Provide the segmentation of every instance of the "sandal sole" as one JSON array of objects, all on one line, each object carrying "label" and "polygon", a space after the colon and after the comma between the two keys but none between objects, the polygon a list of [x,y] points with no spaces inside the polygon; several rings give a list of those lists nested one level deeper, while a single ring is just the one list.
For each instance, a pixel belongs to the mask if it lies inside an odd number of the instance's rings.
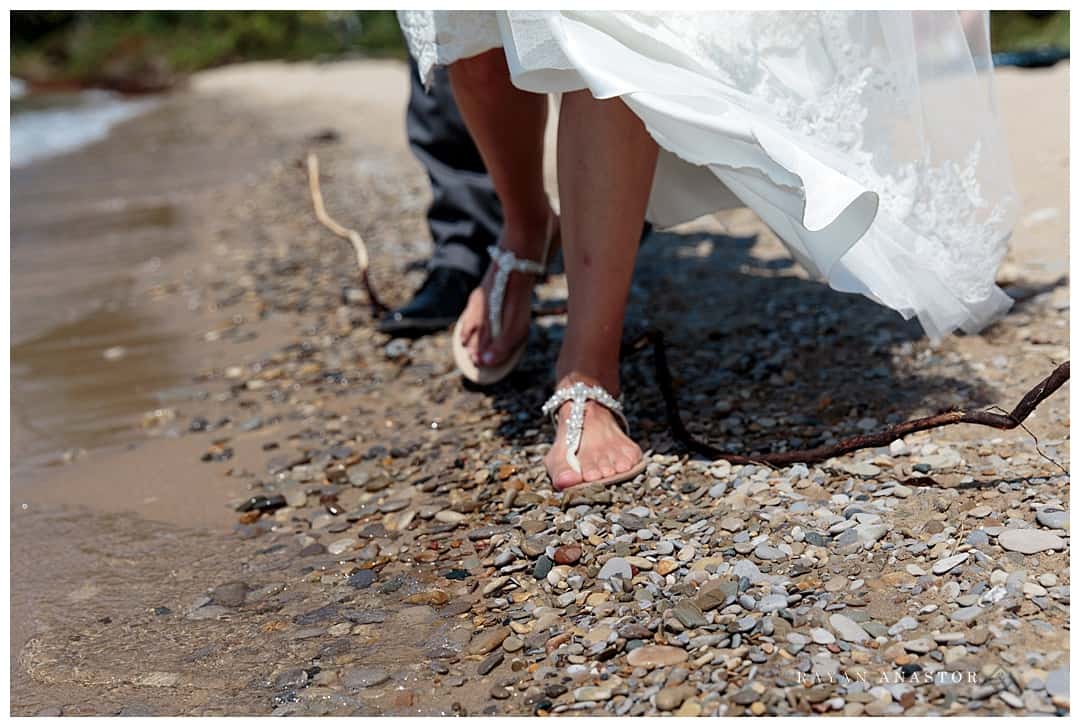
[{"label": "sandal sole", "polygon": [[490,386],[506,378],[516,367],[525,353],[528,342],[528,336],[511,354],[504,362],[496,366],[490,367],[478,366],[473,363],[469,354],[461,340],[460,319],[455,323],[452,333],[452,351],[455,364],[464,377],[472,383],[482,386]]}]

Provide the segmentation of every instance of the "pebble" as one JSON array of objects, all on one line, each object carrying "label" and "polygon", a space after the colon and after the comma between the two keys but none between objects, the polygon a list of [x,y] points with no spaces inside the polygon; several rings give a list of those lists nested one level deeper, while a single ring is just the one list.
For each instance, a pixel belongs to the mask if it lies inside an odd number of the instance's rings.
[{"label": "pebble", "polygon": [[835,643],[835,636],[830,632],[822,628],[814,628],[809,631],[810,636],[814,643],[824,645]]},{"label": "pebble", "polygon": [[537,560],[533,569],[533,577],[538,580],[543,580],[547,578],[555,564],[553,560],[545,555],[541,555]]},{"label": "pebble", "polygon": [[602,580],[606,580],[616,577],[628,579],[632,578],[632,572],[630,564],[625,558],[617,557],[613,557],[606,561],[600,570],[597,577]]},{"label": "pebble", "polygon": [[345,538],[333,542],[327,545],[327,552],[333,555],[337,555],[341,554],[355,546],[357,541],[352,538]]},{"label": "pebble", "polygon": [[646,645],[633,650],[627,656],[628,663],[632,666],[638,667],[653,668],[671,666],[685,662],[689,657],[686,651],[678,647],[661,645]]},{"label": "pebble", "polygon": [[230,608],[234,608],[243,604],[246,598],[249,589],[247,584],[243,582],[231,582],[215,587],[211,593],[211,602],[219,606]]},{"label": "pebble", "polygon": [[347,581],[348,585],[358,589],[368,588],[377,579],[377,575],[376,571],[369,569],[361,569],[349,576]]},{"label": "pebble", "polygon": [[920,638],[902,642],[903,648],[910,652],[920,654],[925,654],[935,648],[935,644],[930,638]]},{"label": "pebble", "polygon": [[949,616],[952,620],[962,624],[970,623],[982,615],[983,609],[977,606],[968,606],[956,610]]},{"label": "pebble", "polygon": [[345,686],[350,689],[360,689],[378,686],[390,680],[390,675],[386,670],[375,667],[352,667],[346,669],[342,676],[342,681]]},{"label": "pebble", "polygon": [[470,642],[467,649],[467,653],[471,655],[481,655],[489,653],[498,647],[512,634],[508,627],[501,626],[486,630],[475,636]]},{"label": "pebble", "polygon": [[1004,530],[998,534],[998,544],[1006,550],[1026,554],[1032,554],[1050,550],[1063,550],[1066,546],[1065,541],[1052,533],[1031,528]]},{"label": "pebble", "polygon": [[765,560],[782,560],[788,557],[786,553],[778,548],[765,544],[759,544],[754,551],[754,555],[760,559]]},{"label": "pebble", "polygon": [[1050,695],[1058,697],[1069,697],[1069,672],[1068,668],[1062,667],[1049,672],[1046,677],[1045,686]]},{"label": "pebble", "polygon": [[481,675],[487,675],[504,661],[504,653],[500,651],[497,651],[490,654],[481,661],[477,667],[477,673]]},{"label": "pebble", "polygon": [[[839,613],[835,613],[829,616],[829,623],[839,636],[843,640],[856,643],[861,643],[869,638],[867,634],[854,620],[847,616]],[[816,642],[819,643],[830,643],[828,642]]]},{"label": "pebble", "polygon": [[787,596],[780,594],[770,594],[762,598],[756,607],[764,613],[772,613],[787,607]]},{"label": "pebble", "polygon": [[937,575],[942,575],[950,571],[968,559],[971,554],[966,552],[940,559],[933,564],[932,572]]},{"label": "pebble", "polygon": [[1039,523],[1045,527],[1053,529],[1065,529],[1068,524],[1068,515],[1066,511],[1056,508],[1044,508],[1036,511],[1036,518]]},{"label": "pebble", "polygon": [[582,555],[582,547],[575,545],[560,546],[555,550],[553,558],[555,563],[561,565],[574,565],[579,561]]},{"label": "pebble", "polygon": [[438,512],[434,515],[434,519],[443,523],[456,525],[467,521],[470,517],[466,514],[448,510],[443,510]]},{"label": "pebble", "polygon": [[576,701],[608,701],[612,696],[612,687],[587,685],[575,689],[573,696]]},{"label": "pebble", "polygon": [[687,628],[696,628],[707,625],[708,621],[700,607],[694,602],[688,599],[684,599],[675,606],[672,611],[673,615]]},{"label": "pebble", "polygon": [[855,531],[858,538],[862,543],[869,544],[875,543],[883,538],[888,532],[888,527],[883,524],[869,524],[855,527]]},{"label": "pebble", "polygon": [[688,691],[684,686],[672,686],[661,689],[655,696],[655,703],[657,708],[663,711],[674,711],[678,709],[689,696]]}]

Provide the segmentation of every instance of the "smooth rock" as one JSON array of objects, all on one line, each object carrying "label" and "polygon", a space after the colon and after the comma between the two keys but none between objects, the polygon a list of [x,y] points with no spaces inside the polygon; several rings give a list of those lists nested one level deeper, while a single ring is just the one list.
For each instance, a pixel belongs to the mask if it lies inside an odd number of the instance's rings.
[{"label": "smooth rock", "polygon": [[676,665],[687,661],[689,657],[686,651],[678,647],[652,644],[640,647],[630,652],[627,656],[627,660],[630,665],[637,667],[653,668]]},{"label": "smooth rock", "polygon": [[688,697],[688,689],[683,685],[673,686],[662,688],[656,695],[655,700],[655,704],[658,709],[662,711],[673,711],[679,708]]},{"label": "smooth rock", "polygon": [[684,599],[675,606],[672,611],[673,615],[687,628],[696,628],[707,625],[708,621],[705,616],[701,608],[694,602],[688,599]]},{"label": "smooth rock", "polygon": [[860,525],[855,528],[856,535],[861,542],[868,544],[874,543],[883,538],[888,532],[889,528],[883,524],[876,523],[874,524]]},{"label": "smooth rock", "polygon": [[508,627],[500,626],[501,627],[492,628],[482,632],[474,637],[467,647],[467,653],[470,655],[481,655],[489,653],[501,645],[504,640],[510,636],[512,632]]},{"label": "smooth rock", "polygon": [[248,590],[248,585],[243,582],[232,582],[216,586],[211,593],[211,602],[217,605],[232,608],[242,605],[246,597]]},{"label": "smooth rock", "polygon": [[1066,544],[1063,539],[1052,533],[1031,528],[1023,529],[1011,529],[1003,531],[998,535],[998,544],[1006,550],[1026,554],[1032,554],[1050,550],[1065,550]]},{"label": "smooth rock", "polygon": [[555,550],[553,559],[556,564],[563,565],[572,565],[577,563],[580,559],[582,555],[582,548],[577,545],[566,545],[560,547]]},{"label": "smooth rock", "polygon": [[590,685],[576,688],[573,696],[576,701],[606,701],[610,699],[612,695],[612,688],[608,686],[602,685],[597,686]]},{"label": "smooth rock", "polygon": [[933,564],[932,572],[937,575],[943,575],[967,560],[971,554],[966,552],[940,559]]},{"label": "smooth rock", "polygon": [[829,623],[836,632],[843,640],[856,643],[861,643],[868,638],[868,634],[853,620],[848,616],[838,613],[833,613],[829,619]]},{"label": "smooth rock", "polygon": [[342,676],[342,681],[346,688],[353,689],[367,688],[377,686],[386,682],[390,679],[390,674],[384,669],[373,667],[353,667],[345,670]]},{"label": "smooth rock", "polygon": [[601,568],[597,576],[598,579],[603,580],[609,579],[617,576],[628,580],[632,578],[632,572],[630,564],[625,558],[617,557],[611,557]]},{"label": "smooth rock", "polygon": [[969,606],[958,609],[951,614],[949,618],[959,623],[964,624],[972,622],[983,613],[983,609],[977,606]]},{"label": "smooth rock", "polygon": [[1057,508],[1044,508],[1037,511],[1036,516],[1036,520],[1045,527],[1053,529],[1065,529],[1068,524],[1068,512]]},{"label": "smooth rock", "polygon": [[369,569],[361,569],[349,576],[347,583],[354,588],[363,589],[368,587],[377,580],[377,575],[376,571]]},{"label": "smooth rock", "polygon": [[1060,697],[1069,697],[1069,670],[1066,666],[1054,670],[1048,673],[1045,680],[1045,685],[1048,692],[1051,696]]}]

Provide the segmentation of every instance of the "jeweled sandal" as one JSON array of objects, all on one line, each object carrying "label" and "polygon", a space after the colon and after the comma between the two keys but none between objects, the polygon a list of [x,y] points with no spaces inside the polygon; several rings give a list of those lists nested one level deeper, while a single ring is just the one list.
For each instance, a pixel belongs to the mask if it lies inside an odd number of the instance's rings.
[{"label": "jeweled sandal", "polygon": [[[542,276],[546,272],[549,253],[553,246],[558,247],[559,227],[556,220],[553,233],[548,238],[541,262],[519,258],[512,252],[493,245],[488,248],[495,274],[488,300],[488,320],[492,340],[501,335],[502,311],[507,283],[512,272],[520,272]],[[465,378],[474,383],[485,386],[496,383],[504,378],[516,367],[526,350],[529,337],[527,333],[524,339],[502,363],[494,366],[479,366],[473,362],[461,338],[461,317],[454,325],[452,336],[452,349],[455,362]]]},{"label": "jeweled sandal", "polygon": [[[546,401],[542,408],[543,414],[551,416],[557,428],[557,413],[561,406],[567,402],[572,402],[566,430],[566,462],[579,476],[583,472],[577,455],[582,439],[587,400],[595,401],[613,413],[619,421],[624,431],[628,432],[629,428],[621,403],[600,386],[590,386],[580,381],[558,390]],[[572,486],[591,485],[605,485],[616,484],[633,479],[645,469],[647,464],[646,458],[642,456],[638,463],[628,470],[599,480],[585,481]]]}]

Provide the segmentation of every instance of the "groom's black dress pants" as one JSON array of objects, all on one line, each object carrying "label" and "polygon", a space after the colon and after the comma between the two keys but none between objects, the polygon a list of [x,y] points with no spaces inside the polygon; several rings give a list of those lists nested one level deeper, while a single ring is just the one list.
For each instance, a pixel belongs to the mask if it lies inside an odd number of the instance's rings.
[{"label": "groom's black dress pants", "polygon": [[408,140],[413,153],[427,171],[431,182],[433,200],[427,216],[435,252],[429,264],[429,268],[444,267],[457,268],[479,278],[486,270],[490,260],[485,248],[496,243],[502,227],[501,207],[480,155],[454,102],[446,67],[437,67],[430,91],[426,91],[419,76],[415,61],[410,60],[411,89],[406,121]]}]

